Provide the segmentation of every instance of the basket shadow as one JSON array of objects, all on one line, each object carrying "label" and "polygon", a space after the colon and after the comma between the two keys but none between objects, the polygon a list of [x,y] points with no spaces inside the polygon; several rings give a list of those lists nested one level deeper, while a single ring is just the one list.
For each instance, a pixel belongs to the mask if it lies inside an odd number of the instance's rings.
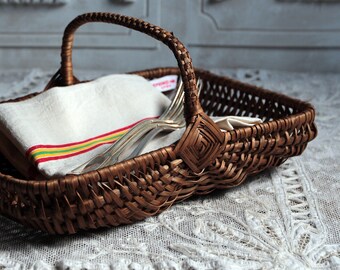
[{"label": "basket shadow", "polygon": [[0,229],[2,233],[0,237],[0,249],[13,250],[19,246],[24,247],[37,247],[41,246],[48,247],[55,247],[60,245],[64,245],[66,240],[69,242],[75,241],[82,238],[86,238],[93,235],[94,232],[100,233],[115,228],[100,228],[93,230],[84,231],[80,231],[76,234],[70,235],[52,235],[45,232],[30,228],[23,225],[7,218],[0,216]]}]

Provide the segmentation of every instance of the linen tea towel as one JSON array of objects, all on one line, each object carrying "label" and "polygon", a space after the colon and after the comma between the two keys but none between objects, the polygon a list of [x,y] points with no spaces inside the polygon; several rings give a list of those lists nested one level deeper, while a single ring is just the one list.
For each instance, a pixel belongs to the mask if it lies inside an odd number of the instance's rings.
[{"label": "linen tea towel", "polygon": [[45,177],[58,177],[66,174],[79,165],[102,152],[125,133],[130,128],[145,119],[158,117],[169,105],[170,101],[167,97],[157,90],[145,78],[135,75],[122,74],[105,76],[93,81],[65,87],[55,87],[32,98],[18,102],[0,104],[0,150],[5,156],[24,176],[29,177],[34,165]]}]

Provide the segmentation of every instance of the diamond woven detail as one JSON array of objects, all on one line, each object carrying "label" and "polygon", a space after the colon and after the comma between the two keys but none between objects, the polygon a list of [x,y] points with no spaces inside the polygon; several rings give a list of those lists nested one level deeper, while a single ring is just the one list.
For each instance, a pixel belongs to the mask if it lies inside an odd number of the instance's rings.
[{"label": "diamond woven detail", "polygon": [[196,118],[194,122],[188,126],[183,136],[176,146],[175,151],[179,157],[183,159],[184,161],[189,167],[193,172],[198,173],[213,162],[223,149],[225,140],[225,136],[216,125],[208,116],[201,112]]}]

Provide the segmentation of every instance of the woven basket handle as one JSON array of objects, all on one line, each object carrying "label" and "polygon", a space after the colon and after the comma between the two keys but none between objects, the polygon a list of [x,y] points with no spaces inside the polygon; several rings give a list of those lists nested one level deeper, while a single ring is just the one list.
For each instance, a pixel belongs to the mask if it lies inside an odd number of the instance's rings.
[{"label": "woven basket handle", "polygon": [[187,50],[181,42],[171,33],[157,26],[151,24],[140,19],[135,18],[112,13],[89,13],[78,16],[67,26],[64,33],[61,54],[61,68],[60,72],[66,86],[77,83],[77,81],[74,77],[73,73],[72,56],[72,50],[75,32],[81,25],[92,22],[100,22],[121,25],[141,32],[161,41],[169,47],[172,51],[177,60],[184,85],[185,93],[185,115],[187,120],[203,111],[199,102],[196,85],[196,80],[191,58]]},{"label": "woven basket handle", "polygon": [[174,149],[174,153],[178,156],[182,158],[192,171],[198,173],[205,169],[208,165],[212,163],[222,150],[224,144],[225,136],[216,125],[204,112],[199,101],[196,84],[196,80],[191,58],[187,50],[181,42],[171,33],[159,27],[139,19],[112,13],[102,13],[89,13],[81,15],[74,19],[66,28],[64,34],[61,55],[61,66],[60,73],[61,79],[65,85],[71,85],[78,82],[73,74],[72,61],[72,50],[75,31],[82,25],[91,22],[101,22],[121,25],[144,33],[162,42],[169,47],[177,60],[184,85],[185,97],[185,101],[184,105],[187,128],[183,136]]}]

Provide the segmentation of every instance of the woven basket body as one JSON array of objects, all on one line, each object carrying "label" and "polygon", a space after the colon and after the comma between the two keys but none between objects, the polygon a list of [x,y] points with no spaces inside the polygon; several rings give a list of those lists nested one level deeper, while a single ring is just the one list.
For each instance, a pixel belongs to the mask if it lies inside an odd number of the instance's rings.
[{"label": "woven basket body", "polygon": [[[43,180],[23,179],[2,156],[0,166],[0,213],[25,225],[53,234],[71,234],[77,231],[132,223],[160,213],[177,201],[183,200],[195,194],[207,194],[216,189],[226,189],[241,184],[248,175],[255,174],[271,166],[278,166],[288,158],[302,153],[308,142],[315,138],[317,132],[314,122],[315,111],[310,104],[273,92],[201,70],[193,70],[190,57],[184,47],[171,33],[137,19],[113,14],[101,13],[94,13],[81,16],[74,20],[65,31],[62,52],[62,67],[49,83],[47,89],[56,85],[68,85],[80,83],[73,75],[71,58],[73,31],[82,24],[92,21],[98,21],[120,24],[148,34],[164,42],[173,51],[180,68],[158,68],[134,73],[149,79],[171,74],[181,75],[186,89],[185,106],[187,129],[181,140],[175,144],[108,167],[80,175],[69,175],[60,179]],[[263,119],[265,123],[221,133],[207,115],[214,116],[232,115],[258,117]],[[195,78],[202,79],[203,87],[198,99]],[[13,101],[30,98],[31,95]]]}]

